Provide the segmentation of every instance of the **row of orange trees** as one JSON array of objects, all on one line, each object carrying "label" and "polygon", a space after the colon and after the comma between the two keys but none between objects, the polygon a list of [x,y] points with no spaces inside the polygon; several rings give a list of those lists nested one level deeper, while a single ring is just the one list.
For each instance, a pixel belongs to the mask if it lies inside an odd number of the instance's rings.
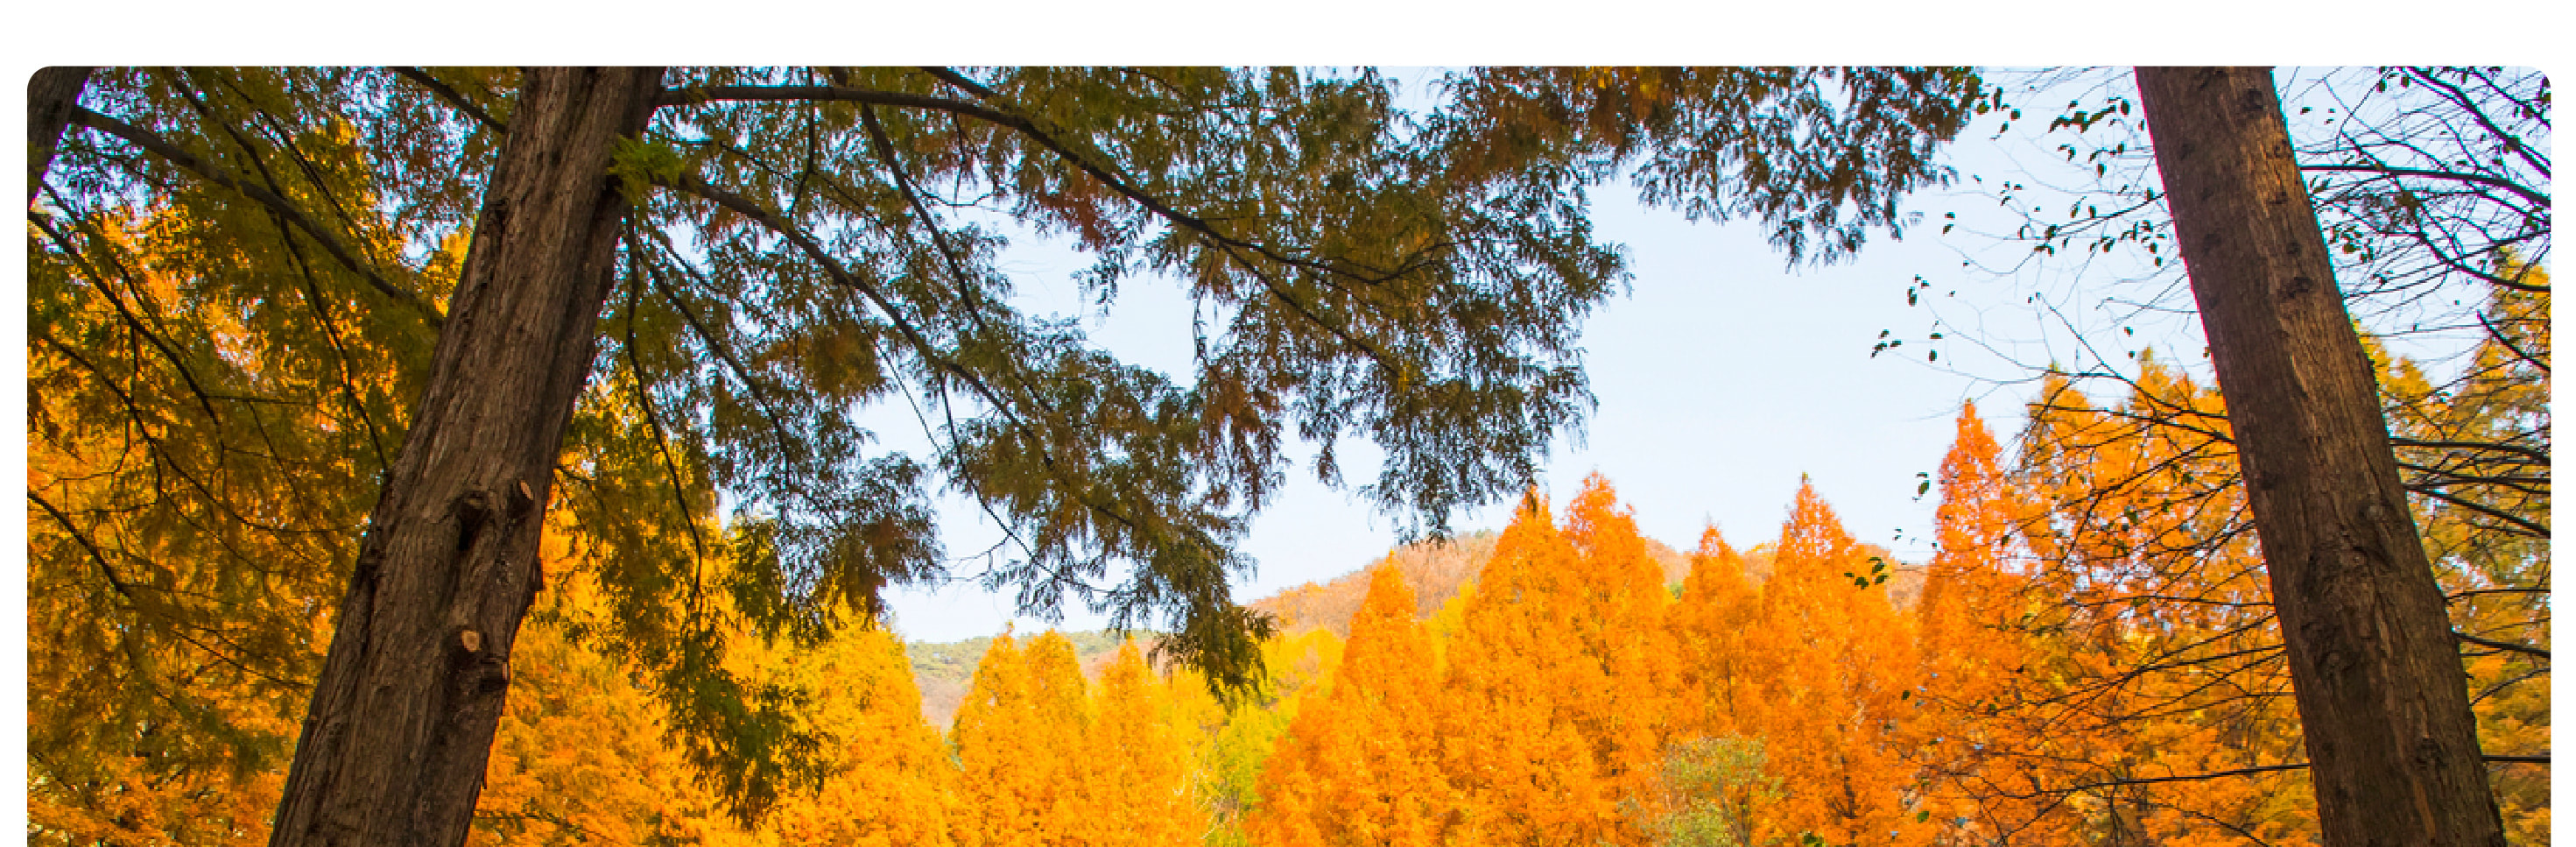
[{"label": "row of orange trees", "polygon": [[[2034,406],[2029,448],[2013,468],[1970,406],[1940,475],[1939,545],[1918,601],[1891,603],[1885,562],[1855,541],[1811,488],[1802,487],[1757,585],[1740,554],[1713,529],[1703,536],[1686,582],[1668,595],[1606,481],[1589,480],[1559,525],[1532,501],[1503,535],[1480,580],[1441,616],[1421,623],[1398,570],[1381,566],[1330,684],[1305,698],[1263,774],[1249,841],[1291,847],[1470,844],[1776,845],[1851,844],[2295,844],[2317,839],[2313,800],[2277,631],[2216,394],[2152,363],[2124,403],[2096,408],[2058,379]],[[2548,838],[2546,652],[2501,649],[2467,655],[2492,781],[2517,844]],[[2465,601],[2522,596],[2547,571],[2545,549],[2444,557],[2458,628],[2500,645],[2546,643],[2546,607]],[[2429,535],[2458,532],[2455,517],[2426,512]]]},{"label": "row of orange trees", "polygon": [[[1741,553],[1712,528],[1702,537],[1683,583],[1669,586],[1607,480],[1590,479],[1557,517],[1531,496],[1464,591],[1426,619],[1397,568],[1379,566],[1346,641],[1318,628],[1269,644],[1270,692],[1229,712],[1191,681],[1158,673],[1132,643],[1090,681],[1063,636],[997,639],[946,737],[924,722],[903,646],[886,630],[855,628],[816,644],[783,638],[727,657],[741,680],[827,741],[777,758],[800,768],[755,821],[730,817],[690,760],[742,751],[687,749],[635,672],[581,645],[612,606],[591,579],[557,583],[513,660],[517,686],[486,777],[474,844],[818,844],[1091,847],[1186,844],[1339,847],[1414,845],[2297,844],[2317,837],[2298,725],[2216,395],[2152,363],[2123,403],[2097,406],[2060,380],[2045,387],[2015,463],[1969,407],[1939,477],[1938,543],[1917,599],[1897,603],[1892,563],[1855,541],[1811,487],[1801,487],[1777,538]],[[57,844],[258,843],[278,774],[221,766],[246,756],[159,747],[147,736],[74,769],[50,761],[30,788],[33,840]],[[2494,649],[2467,656],[2495,786],[2516,840],[2542,844],[2548,833],[2546,766],[2515,755],[2547,746],[2546,652]],[[2427,510],[2460,630],[2497,645],[2547,643],[2546,600],[2518,587],[2546,578],[2547,548],[2479,543],[2454,515]],[[275,687],[210,668],[208,699],[244,721],[290,714]],[[583,555],[568,524],[548,539],[550,559]],[[2428,396],[2414,408],[2433,421],[2463,400]],[[2401,361],[2386,378],[2399,391],[2419,378]]]}]

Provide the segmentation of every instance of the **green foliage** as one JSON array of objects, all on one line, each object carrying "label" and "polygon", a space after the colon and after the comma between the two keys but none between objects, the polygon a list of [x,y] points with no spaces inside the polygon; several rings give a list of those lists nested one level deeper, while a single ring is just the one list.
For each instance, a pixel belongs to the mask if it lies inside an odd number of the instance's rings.
[{"label": "green foliage", "polygon": [[1856,588],[1866,589],[1886,582],[1889,577],[1888,566],[1884,557],[1872,556],[1867,558],[1872,564],[1871,569],[1865,574],[1858,574],[1848,571],[1842,572],[1842,576],[1852,580]]},{"label": "green foliage", "polygon": [[1765,773],[1766,759],[1761,739],[1730,735],[1675,742],[1666,749],[1657,785],[1663,807],[1640,822],[1657,847],[1756,847],[1752,811],[1779,800],[1786,789],[1779,778]]},{"label": "green foliage", "polygon": [[[1251,568],[1234,545],[1310,440],[1320,476],[1339,483],[1338,439],[1373,440],[1387,457],[1366,495],[1436,535],[1453,511],[1515,495],[1591,401],[1575,344],[1581,318],[1627,280],[1618,248],[1594,240],[1585,190],[1635,163],[1649,198],[1701,216],[1760,216],[1793,259],[1843,256],[1870,230],[1896,231],[1895,197],[1941,179],[1927,152],[1953,134],[1976,77],[1960,70],[1467,71],[1444,80],[1441,104],[1408,114],[1381,75],[1270,68],[715,68],[678,70],[647,134],[615,158],[633,207],[554,489],[582,532],[567,565],[598,579],[607,613],[567,634],[637,664],[712,779],[749,809],[801,780],[814,740],[790,718],[802,694],[726,670],[739,633],[809,644],[879,612],[879,590],[948,576],[931,494],[963,494],[1006,528],[1012,547],[983,578],[1041,616],[1078,601],[1127,627],[1167,631],[1158,648],[1235,692],[1256,680],[1267,619],[1236,604],[1228,584]],[[236,674],[298,703],[357,539],[442,327],[519,80],[506,69],[105,69],[93,75],[42,192],[30,253],[31,419],[31,604],[45,611],[30,659],[31,686],[66,696],[36,710],[33,746],[63,764],[120,749],[77,722],[101,713],[110,734],[168,725],[211,742],[236,724],[184,703],[199,673]],[[1103,310],[1138,279],[1185,287],[1198,313],[1188,374],[1123,363],[1068,322],[1017,308],[994,217],[1071,239],[1096,260],[1081,282]],[[924,456],[883,449],[858,412],[890,400],[914,409],[935,446]],[[252,762],[283,746],[274,735],[233,745]]]},{"label": "green foliage", "polygon": [[1261,708],[1235,708],[1208,741],[1201,746],[1195,769],[1198,781],[1194,788],[1200,803],[1210,811],[1212,824],[1204,840],[1207,847],[1251,847],[1243,824],[1246,816],[1263,802],[1258,789],[1260,775],[1295,716],[1295,700]]}]

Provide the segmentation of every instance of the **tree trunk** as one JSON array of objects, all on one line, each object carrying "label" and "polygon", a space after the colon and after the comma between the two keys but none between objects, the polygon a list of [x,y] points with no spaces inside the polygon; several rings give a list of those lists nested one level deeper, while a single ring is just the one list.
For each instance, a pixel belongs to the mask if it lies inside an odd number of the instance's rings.
[{"label": "tree trunk", "polygon": [[2266,68],[2138,68],[2138,82],[2173,218],[2235,438],[2288,656],[2326,845],[2503,845],[2505,841],[2476,738],[2464,674],[2440,591],[2411,517],[2381,411],[2375,379],[2335,283],[2313,207],[2297,167],[2272,78]]},{"label": "tree trunk", "polygon": [[467,261],[404,443],[369,523],[288,777],[270,843],[275,847],[335,845],[460,845],[466,838],[504,698],[516,630],[543,582],[537,559],[541,524],[561,438],[595,351],[595,321],[614,280],[614,247],[628,207],[607,172],[615,141],[641,134],[660,86],[659,69],[530,69],[477,223]]},{"label": "tree trunk", "polygon": [[27,196],[30,203],[41,193],[43,178],[55,153],[80,91],[93,68],[56,66],[41,69],[33,74],[28,85],[29,132]]}]

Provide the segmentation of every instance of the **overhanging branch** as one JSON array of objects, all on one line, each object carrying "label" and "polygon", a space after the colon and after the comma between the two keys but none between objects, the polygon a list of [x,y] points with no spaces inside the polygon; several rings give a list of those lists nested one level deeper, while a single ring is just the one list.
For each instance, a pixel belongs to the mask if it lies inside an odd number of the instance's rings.
[{"label": "overhanging branch", "polygon": [[433,328],[443,327],[444,315],[432,304],[415,293],[391,283],[356,256],[336,238],[313,222],[303,211],[275,192],[201,160],[154,133],[75,105],[71,122],[107,133],[135,145],[207,181],[232,189],[271,209],[316,242],[342,264],[366,279],[379,293],[422,314]]},{"label": "overhanging branch", "polygon": [[1217,247],[1258,280],[1282,304],[1352,348],[1359,350],[1393,373],[1402,371],[1386,351],[1335,323],[1323,320],[1310,306],[1293,297],[1279,279],[1255,266],[1246,253],[1285,266],[1302,268],[1330,276],[1349,278],[1364,284],[1379,284],[1420,265],[1410,261],[1394,271],[1370,275],[1356,274],[1320,261],[1284,255],[1266,246],[1227,235],[1205,220],[1179,211],[1093,159],[1080,154],[1030,119],[991,107],[950,98],[831,85],[782,85],[778,86],[704,86],[666,91],[656,107],[724,101],[745,102],[844,102],[931,110],[969,117],[1014,130],[1168,224],[1194,234]]}]

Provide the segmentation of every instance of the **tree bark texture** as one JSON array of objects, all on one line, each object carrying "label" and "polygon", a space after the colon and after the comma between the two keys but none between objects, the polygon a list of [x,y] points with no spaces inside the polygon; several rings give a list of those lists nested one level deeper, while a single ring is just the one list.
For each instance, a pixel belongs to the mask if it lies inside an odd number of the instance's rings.
[{"label": "tree bark texture", "polygon": [[2267,68],[2141,68],[2137,79],[2174,223],[2234,433],[2288,656],[2327,845],[2502,845],[2506,842],[2477,742],[2464,673],[2439,588],[2407,505],[2372,371],[2343,303],[2309,196],[2298,169],[2271,74]]},{"label": "tree bark texture", "polygon": [[641,134],[660,88],[660,69],[528,69],[509,135],[487,186],[469,254],[405,440],[370,520],[287,780],[270,843],[275,847],[338,845],[460,845],[466,839],[507,686],[516,631],[543,581],[538,559],[541,524],[562,436],[593,359],[597,316],[614,281],[615,246],[628,207],[608,173],[616,141]]},{"label": "tree bark texture", "polygon": [[42,180],[58,147],[61,136],[70,118],[79,93],[93,67],[54,66],[41,69],[33,74],[28,85],[29,132],[27,196],[30,203],[41,192]]}]

